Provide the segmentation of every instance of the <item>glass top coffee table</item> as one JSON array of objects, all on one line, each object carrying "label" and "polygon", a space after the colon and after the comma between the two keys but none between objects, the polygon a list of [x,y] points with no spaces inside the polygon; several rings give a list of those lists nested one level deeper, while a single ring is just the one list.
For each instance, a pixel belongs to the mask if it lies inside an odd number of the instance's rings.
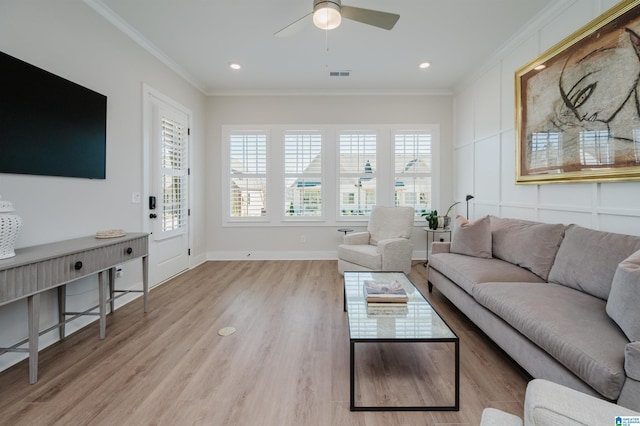
[{"label": "glass top coffee table", "polygon": [[[348,314],[348,320],[350,343],[350,411],[459,411],[459,339],[403,272],[355,272],[346,271],[344,275],[344,309]],[[381,342],[389,343],[400,342],[446,343],[454,343],[454,405],[418,406],[356,406],[355,399],[355,343],[379,343]],[[408,295],[408,303],[395,303],[375,304],[367,303],[364,292],[364,280],[391,281],[395,280],[400,283]]]}]

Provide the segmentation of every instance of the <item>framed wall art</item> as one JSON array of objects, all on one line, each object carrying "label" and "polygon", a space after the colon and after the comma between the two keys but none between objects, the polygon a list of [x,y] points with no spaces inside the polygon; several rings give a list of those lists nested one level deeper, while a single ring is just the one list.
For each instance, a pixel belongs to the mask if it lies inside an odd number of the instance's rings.
[{"label": "framed wall art", "polygon": [[516,132],[517,136],[516,183],[549,183],[556,182],[640,180],[640,0],[624,1],[555,46],[516,72]]}]

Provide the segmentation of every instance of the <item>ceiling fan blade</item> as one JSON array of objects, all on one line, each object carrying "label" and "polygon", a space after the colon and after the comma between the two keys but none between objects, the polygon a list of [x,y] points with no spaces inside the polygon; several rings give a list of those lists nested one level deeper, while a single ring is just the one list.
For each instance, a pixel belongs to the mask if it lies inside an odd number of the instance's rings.
[{"label": "ceiling fan blade", "polygon": [[348,19],[388,30],[392,29],[398,20],[400,16],[396,14],[373,10],[342,5],[341,10],[342,17]]},{"label": "ceiling fan blade", "polygon": [[279,37],[287,37],[295,34],[299,32],[309,22],[305,19],[312,15],[313,12],[310,12],[292,23],[279,30],[274,33],[274,36]]}]

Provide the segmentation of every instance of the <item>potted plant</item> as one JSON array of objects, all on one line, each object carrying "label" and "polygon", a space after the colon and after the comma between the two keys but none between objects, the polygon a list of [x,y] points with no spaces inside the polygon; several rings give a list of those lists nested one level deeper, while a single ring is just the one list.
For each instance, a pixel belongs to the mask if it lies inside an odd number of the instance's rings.
[{"label": "potted plant", "polygon": [[433,210],[429,212],[423,210],[421,214],[421,216],[425,217],[425,218],[428,223],[429,229],[433,229],[434,230],[438,228],[438,215],[437,210]]}]

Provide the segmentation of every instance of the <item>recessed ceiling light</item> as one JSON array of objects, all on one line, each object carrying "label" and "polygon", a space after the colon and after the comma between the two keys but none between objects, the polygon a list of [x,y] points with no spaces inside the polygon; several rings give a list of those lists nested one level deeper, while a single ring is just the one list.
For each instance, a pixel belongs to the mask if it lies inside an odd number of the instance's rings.
[{"label": "recessed ceiling light", "polygon": [[429,68],[431,64],[427,61],[426,61],[419,63],[419,68],[421,69],[425,69]]},{"label": "recessed ceiling light", "polygon": [[231,69],[237,70],[241,69],[241,65],[237,63],[230,63],[229,65]]},{"label": "recessed ceiling light", "polygon": [[538,71],[546,68],[546,65],[545,64],[541,64],[537,66],[533,69]]}]

